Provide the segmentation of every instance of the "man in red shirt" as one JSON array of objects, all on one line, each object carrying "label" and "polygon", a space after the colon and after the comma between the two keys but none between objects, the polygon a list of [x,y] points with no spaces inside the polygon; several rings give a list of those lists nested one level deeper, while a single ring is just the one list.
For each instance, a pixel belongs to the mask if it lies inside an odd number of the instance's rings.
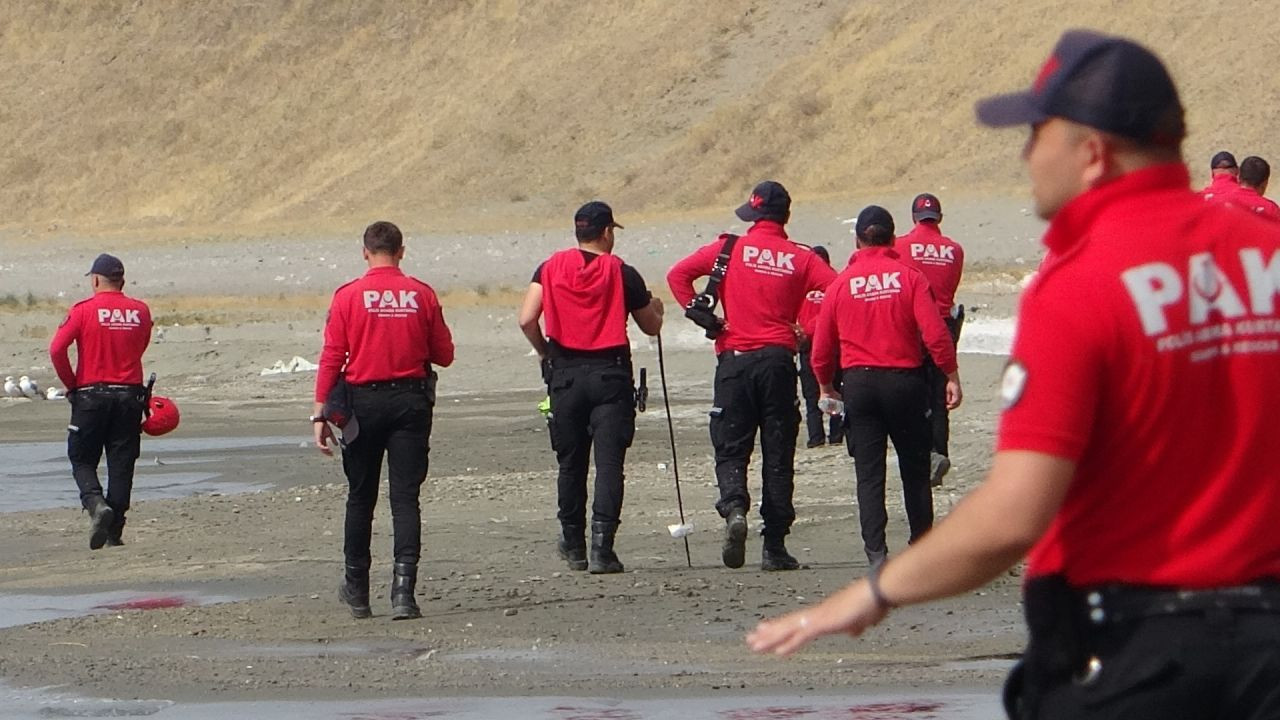
[{"label": "man in red shirt", "polygon": [[1232,204],[1271,220],[1280,220],[1280,206],[1265,196],[1270,174],[1270,166],[1262,157],[1250,156],[1240,162],[1239,189],[1231,201]]},{"label": "man in red shirt", "polygon": [[426,476],[436,390],[436,367],[448,367],[454,361],[454,344],[434,290],[424,282],[404,274],[399,267],[405,252],[402,234],[392,222],[375,222],[365,230],[363,255],[370,269],[363,276],[340,287],[334,294],[327,317],[316,382],[313,421],[315,445],[325,454],[332,454],[333,434],[326,419],[343,424],[342,460],[349,485],[344,530],[345,573],[338,594],[356,618],[370,618],[369,585],[371,528],[384,455],[387,463],[394,542],[393,578],[390,595],[393,620],[422,617],[414,596],[421,546],[420,488]]},{"label": "man in red shirt", "polygon": [[[592,509],[591,574],[621,573],[625,568],[613,550],[623,502],[625,454],[634,439],[636,409],[630,346],[627,334],[627,319],[630,315],[645,334],[657,335],[662,327],[663,304],[652,296],[638,272],[613,254],[616,223],[609,205],[595,200],[582,206],[574,215],[577,247],[557,252],[536,268],[519,315],[519,325],[541,361],[550,399],[549,431],[559,467],[557,486],[561,536],[557,544],[559,554],[573,570],[588,570],[585,535],[587,487],[590,454],[594,446],[596,470]],[[545,338],[539,319],[545,319]]]},{"label": "man in red shirt", "polygon": [[1192,191],[1180,148],[1186,130],[1177,90],[1159,58],[1130,40],[1071,30],[1061,38],[1030,91],[979,102],[978,118],[989,125],[1031,124],[1024,152],[1038,215],[1051,221],[1044,239],[1051,256],[1022,298],[1016,338],[1002,384],[1003,413],[991,475],[920,542],[820,605],[759,626],[748,640],[756,650],[789,653],[818,635],[835,632],[859,634],[899,606],[971,591],[1005,572],[1029,551],[1023,601],[1030,633],[1027,651],[1005,688],[1006,708],[1012,718],[1280,718],[1280,533],[1280,484],[1270,478],[1280,461],[1280,446],[1273,440],[1274,398],[1280,394],[1279,226],[1261,218],[1200,200]]},{"label": "man in red shirt", "polygon": [[1206,201],[1221,203],[1228,202],[1239,191],[1239,168],[1233,154],[1227,151],[1220,151],[1211,158],[1211,182],[1198,192],[1199,196]]},{"label": "man in red shirt", "polygon": [[[825,292],[813,339],[813,370],[823,396],[843,401],[848,449],[855,463],[858,512],[865,553],[871,566],[879,565],[887,558],[885,492],[887,443],[891,437],[897,453],[910,532],[910,542],[914,542],[933,526],[933,505],[929,481],[931,440],[929,378],[920,353],[921,342],[946,379],[945,404],[954,409],[962,399],[954,344],[937,310],[937,304],[926,276],[894,249],[894,220],[886,209],[872,204],[859,213],[855,227],[858,251]],[[833,380],[838,371],[842,390],[834,390]]]},{"label": "man in red shirt", "polygon": [[[963,273],[964,251],[960,245],[939,231],[943,216],[939,199],[931,193],[922,193],[913,200],[912,207],[913,230],[895,241],[895,246],[914,263],[927,278],[937,303],[938,310],[953,340],[953,345],[957,345],[964,318],[964,307],[955,303],[955,295]],[[930,421],[932,429],[932,447],[930,461],[930,481],[932,486],[940,486],[951,465],[949,458],[949,412],[946,400],[946,375],[926,356],[930,389]]]},{"label": "man in red shirt", "polygon": [[[787,552],[784,540],[794,520],[794,454],[798,428],[795,320],[808,292],[824,289],[836,273],[816,254],[790,240],[784,228],[790,217],[791,198],[782,184],[766,180],[755,187],[748,201],[735,211],[740,220],[753,223],[745,235],[735,239],[719,290],[725,325],[714,343],[718,358],[710,417],[710,435],[714,450],[720,498],[715,506],[727,524],[721,559],[728,568],[739,568],[745,563],[746,513],[750,506],[746,473],[758,430],[762,453],[762,499],[760,511],[764,522],[761,568],[768,571],[798,569],[799,563]],[[695,297],[694,280],[710,275],[729,236],[724,235],[676,263],[667,274],[668,284],[678,303],[687,308]]]},{"label": "man in red shirt", "polygon": [[[843,427],[844,417],[838,414],[827,417],[818,406],[819,396],[819,387],[811,366],[811,355],[812,339],[823,298],[823,292],[816,290],[808,293],[796,321],[799,331],[799,377],[801,392],[805,405],[805,423],[807,430],[807,448],[812,449],[828,444],[835,445],[843,441],[844,431]],[[830,266],[829,252],[822,246],[813,246],[811,250]],[[829,423],[829,429],[823,427]]]},{"label": "man in red shirt", "polygon": [[[122,533],[130,503],[135,463],[139,455],[141,427],[147,393],[143,381],[142,357],[149,343],[152,323],[148,305],[123,294],[124,266],[118,258],[103,253],[96,258],[89,272],[93,296],[74,305],[55,333],[49,348],[51,361],[72,406],[68,437],[68,454],[83,507],[89,512],[91,520],[90,549],[122,545]],[[109,485],[105,496],[96,471],[105,449]],[[68,348],[75,343],[77,358],[74,372],[68,357]]]}]

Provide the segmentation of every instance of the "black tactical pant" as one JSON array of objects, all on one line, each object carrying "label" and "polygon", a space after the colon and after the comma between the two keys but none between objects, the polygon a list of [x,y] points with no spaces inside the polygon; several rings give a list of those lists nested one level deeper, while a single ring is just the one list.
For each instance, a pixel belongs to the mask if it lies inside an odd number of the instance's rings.
[{"label": "black tactical pant", "polygon": [[559,469],[557,482],[558,500],[558,518],[563,527],[586,527],[587,479],[593,445],[595,452],[595,478],[592,505],[592,522],[619,523],[624,494],[624,466],[626,453],[634,438],[635,424],[635,397],[630,362],[621,360],[557,358],[553,360],[548,383],[551,407],[549,425],[552,447],[556,453]]},{"label": "black tactical pant", "polygon": [[[1132,720],[1155,717],[1164,720],[1201,720],[1223,718],[1258,720],[1280,718],[1280,609],[1272,582],[1270,607],[1265,609],[1261,598],[1228,591],[1225,597],[1194,610],[1176,610],[1179,598],[1160,603],[1153,614],[1093,626],[1085,617],[1055,631],[1069,635],[1053,638],[1054,628],[1032,627],[1028,650],[1005,686],[1005,708],[1012,720]],[[1028,622],[1032,625],[1032,599],[1028,597]]]},{"label": "black tactical pant", "polygon": [[97,469],[105,449],[108,481],[105,499],[114,512],[115,520],[108,533],[118,538],[130,505],[135,464],[140,452],[141,425],[146,398],[146,389],[139,385],[96,385],[81,388],[70,394],[72,409],[68,435],[68,455],[83,507],[89,508],[90,497],[103,497],[104,493],[98,477]]},{"label": "black tactical pant", "polygon": [[[828,442],[833,444],[842,440],[844,433],[844,418],[839,415],[828,416],[818,408],[820,387],[810,364],[810,352],[802,351],[799,355],[799,378],[801,391],[805,404],[805,422],[807,430],[808,444],[815,445]],[[838,372],[834,378],[833,387],[839,392],[841,384],[841,378]],[[825,422],[830,426],[824,435],[824,416],[830,418]]]},{"label": "black tactical pant", "polygon": [[[925,354],[925,365],[928,371],[930,406],[930,419],[932,434],[932,451],[941,455],[949,457],[949,411],[946,404],[946,375],[934,363],[931,356]],[[943,319],[954,343],[958,348],[958,341],[964,320],[963,305],[955,318],[947,317]]]},{"label": "black tactical pant", "polygon": [[911,542],[923,535],[933,524],[932,492],[929,484],[931,431],[928,416],[928,385],[924,369],[855,368],[844,369],[842,394],[845,406],[847,447],[854,458],[861,533],[867,554],[879,554],[887,551],[886,538],[887,515],[885,500],[887,443],[891,438],[898,457]]},{"label": "black tactical pant", "polygon": [[796,390],[797,371],[792,351],[778,346],[742,353],[730,350],[721,353],[715,374],[713,406],[710,415],[710,435],[715,453],[716,473],[720,497],[715,507],[723,518],[734,508],[749,510],[751,501],[747,485],[747,469],[759,429],[762,458],[762,496],[761,511],[765,536],[780,538],[787,535],[795,518],[793,501],[795,445],[799,424]]},{"label": "black tactical pant", "polygon": [[428,468],[429,441],[435,400],[434,381],[412,379],[351,386],[352,413],[359,424],[358,436],[342,451],[343,467],[349,483],[344,534],[344,555],[347,566],[366,568],[370,566],[371,531],[384,455],[388,466],[389,501],[392,515],[394,562],[418,564],[421,552],[421,518],[419,496]]}]

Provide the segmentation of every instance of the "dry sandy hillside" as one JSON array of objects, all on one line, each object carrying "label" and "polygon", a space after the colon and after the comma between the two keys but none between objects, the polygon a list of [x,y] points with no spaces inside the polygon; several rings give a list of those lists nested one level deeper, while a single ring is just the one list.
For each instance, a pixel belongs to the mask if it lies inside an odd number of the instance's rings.
[{"label": "dry sandy hillside", "polygon": [[4,0],[0,2],[0,129],[8,148],[0,158],[0,215],[4,228],[91,234],[121,230],[173,233],[215,228],[240,230],[349,228],[381,214],[443,228],[542,222],[590,196],[607,197],[631,213],[680,211],[734,202],[757,178],[777,177],[808,198],[926,186],[1009,194],[1021,186],[1017,135],[978,131],[972,121],[972,101],[986,93],[1025,86],[1061,29],[1074,26],[1099,27],[1139,37],[1165,55],[1182,87],[1193,133],[1188,148],[1199,182],[1206,173],[1200,161],[1221,147],[1280,158],[1268,114],[1280,101],[1280,84],[1272,68],[1280,37],[1256,29],[1280,12],[1267,2],[1183,0],[964,1],[708,0],[430,0],[418,3],[323,0],[267,0],[208,3]]}]

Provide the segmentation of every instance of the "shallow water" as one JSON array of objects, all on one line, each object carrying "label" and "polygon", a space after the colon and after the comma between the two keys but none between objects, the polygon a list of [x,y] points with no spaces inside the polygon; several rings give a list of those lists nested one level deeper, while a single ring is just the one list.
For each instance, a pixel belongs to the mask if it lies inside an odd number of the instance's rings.
[{"label": "shallow water", "polygon": [[[307,451],[300,445],[308,442],[308,438],[300,437],[225,437],[144,439],[141,456],[136,464],[133,493],[133,501],[183,497],[196,494],[229,494],[266,489],[270,485],[245,483],[224,477],[222,469],[231,452],[249,452],[283,457]],[[65,442],[34,442],[30,443],[0,443],[0,513],[61,507],[79,507],[79,496],[71,476]],[[100,479],[106,480],[105,461],[99,468]]]},{"label": "shallow water", "polygon": [[320,720],[417,720],[431,718],[522,718],[556,720],[678,720],[705,718],[724,720],[973,720],[1003,717],[994,691],[910,692],[851,692],[840,695],[728,694],[709,697],[691,697],[628,699],[540,696],[536,697],[441,697],[437,698],[333,701],[287,701],[188,703],[162,699],[118,700],[79,697],[63,688],[22,688],[0,685],[0,719],[71,717],[151,717],[164,719],[209,720],[234,717],[274,720],[301,718]]},{"label": "shallow water", "polygon": [[45,595],[39,594],[13,593],[0,594],[0,628],[86,615],[133,610],[145,610],[214,604],[245,599],[246,595],[182,587],[156,590],[121,590],[76,594]]}]

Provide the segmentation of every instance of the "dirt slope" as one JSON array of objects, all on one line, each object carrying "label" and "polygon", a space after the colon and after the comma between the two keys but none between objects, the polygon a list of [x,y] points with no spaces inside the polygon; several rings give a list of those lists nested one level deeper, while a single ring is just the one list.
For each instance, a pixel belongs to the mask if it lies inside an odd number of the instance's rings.
[{"label": "dirt slope", "polygon": [[1193,133],[1187,148],[1200,181],[1205,157],[1221,147],[1280,158],[1267,113],[1280,102],[1280,85],[1272,68],[1280,38],[1255,28],[1280,12],[1263,2],[1168,0],[1042,2],[925,0],[909,3],[802,0],[678,2],[667,0],[434,0],[417,3],[299,0],[176,4],[133,2],[27,2],[0,0],[0,131],[9,143],[0,160],[0,223],[10,228],[58,228],[79,233],[153,229],[160,234],[195,228],[334,228],[382,215],[440,225],[493,225],[544,220],[591,196],[606,197],[633,213],[692,209],[735,202],[756,179],[776,176],[802,198],[930,187],[1004,193],[1020,187],[1017,135],[976,130],[971,103],[986,93],[1025,86],[1061,29],[1085,25],[1131,34],[1161,50],[1181,83]]}]

